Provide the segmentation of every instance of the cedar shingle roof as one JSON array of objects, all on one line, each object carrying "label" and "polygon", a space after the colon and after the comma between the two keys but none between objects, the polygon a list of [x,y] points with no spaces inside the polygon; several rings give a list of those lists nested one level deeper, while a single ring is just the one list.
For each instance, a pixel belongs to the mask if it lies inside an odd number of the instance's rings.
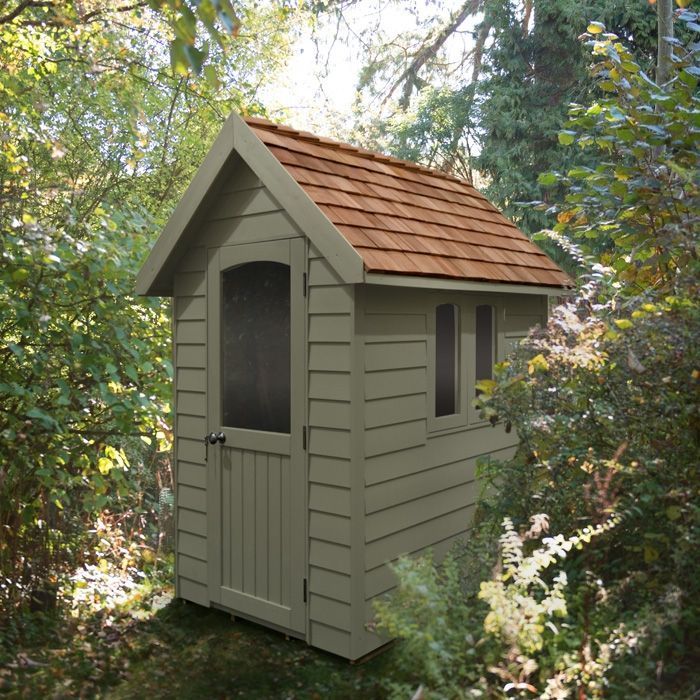
[{"label": "cedar shingle roof", "polygon": [[363,259],[366,271],[550,286],[569,286],[571,282],[567,275],[468,182],[434,170],[256,118],[245,118],[248,125]]}]

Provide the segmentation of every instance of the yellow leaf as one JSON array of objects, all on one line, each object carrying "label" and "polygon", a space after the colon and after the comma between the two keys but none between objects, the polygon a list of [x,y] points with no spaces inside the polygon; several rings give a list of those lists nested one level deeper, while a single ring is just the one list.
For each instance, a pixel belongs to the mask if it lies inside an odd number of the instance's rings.
[{"label": "yellow leaf", "polygon": [[101,474],[107,475],[114,466],[114,464],[112,460],[106,457],[101,457],[98,461],[98,468]]},{"label": "yellow leaf", "polygon": [[538,354],[528,362],[528,374],[531,375],[540,370],[545,371],[550,367],[542,354]]},{"label": "yellow leaf", "polygon": [[496,387],[496,381],[489,379],[484,379],[477,381],[475,388],[481,393],[489,395],[493,393],[493,389]]},{"label": "yellow leaf", "polygon": [[560,223],[566,223],[572,219],[575,214],[575,210],[567,210],[569,211],[560,212],[557,216],[557,221]]}]

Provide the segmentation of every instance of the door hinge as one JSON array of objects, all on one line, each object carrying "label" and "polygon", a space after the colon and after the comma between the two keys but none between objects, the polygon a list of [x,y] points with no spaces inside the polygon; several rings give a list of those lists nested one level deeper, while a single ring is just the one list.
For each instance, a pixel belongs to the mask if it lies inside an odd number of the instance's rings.
[{"label": "door hinge", "polygon": [[306,426],[303,426],[302,431],[302,449],[305,451],[307,448],[307,430]]},{"label": "door hinge", "polygon": [[307,580],[305,577],[303,580],[303,602],[307,603]]},{"label": "door hinge", "polygon": [[307,274],[305,271],[303,274],[303,296],[306,297],[307,295]]}]

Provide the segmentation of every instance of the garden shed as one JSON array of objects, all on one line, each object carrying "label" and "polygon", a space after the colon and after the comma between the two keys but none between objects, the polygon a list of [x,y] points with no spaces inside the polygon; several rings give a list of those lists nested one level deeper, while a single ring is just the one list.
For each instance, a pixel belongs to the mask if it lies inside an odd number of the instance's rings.
[{"label": "garden shed", "polygon": [[431,546],[439,555],[468,530],[478,490],[474,466],[481,455],[507,456],[515,446],[516,436],[482,421],[471,405],[477,379],[489,378],[493,367],[531,327],[546,320],[548,299],[570,283],[566,275],[468,182],[426,168],[262,120],[230,116],[138,275],[137,293],[172,297],[174,339],[177,596],[202,605],[218,607],[300,638],[317,647],[354,660],[385,642],[368,628],[373,600],[395,585],[388,562]]}]

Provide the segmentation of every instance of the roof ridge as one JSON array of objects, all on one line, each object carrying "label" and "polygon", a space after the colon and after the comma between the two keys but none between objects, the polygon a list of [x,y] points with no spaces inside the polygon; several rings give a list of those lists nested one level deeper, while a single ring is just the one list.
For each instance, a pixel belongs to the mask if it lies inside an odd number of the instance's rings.
[{"label": "roof ridge", "polygon": [[410,161],[402,159],[348,143],[317,135],[307,131],[300,130],[274,122],[265,118],[259,117],[245,116],[244,120],[248,125],[271,131],[278,131],[288,135],[292,135],[301,140],[317,143],[342,151],[348,151],[367,158],[399,166],[407,170],[421,172],[450,181],[465,185],[478,191],[470,181],[445,172]]}]

